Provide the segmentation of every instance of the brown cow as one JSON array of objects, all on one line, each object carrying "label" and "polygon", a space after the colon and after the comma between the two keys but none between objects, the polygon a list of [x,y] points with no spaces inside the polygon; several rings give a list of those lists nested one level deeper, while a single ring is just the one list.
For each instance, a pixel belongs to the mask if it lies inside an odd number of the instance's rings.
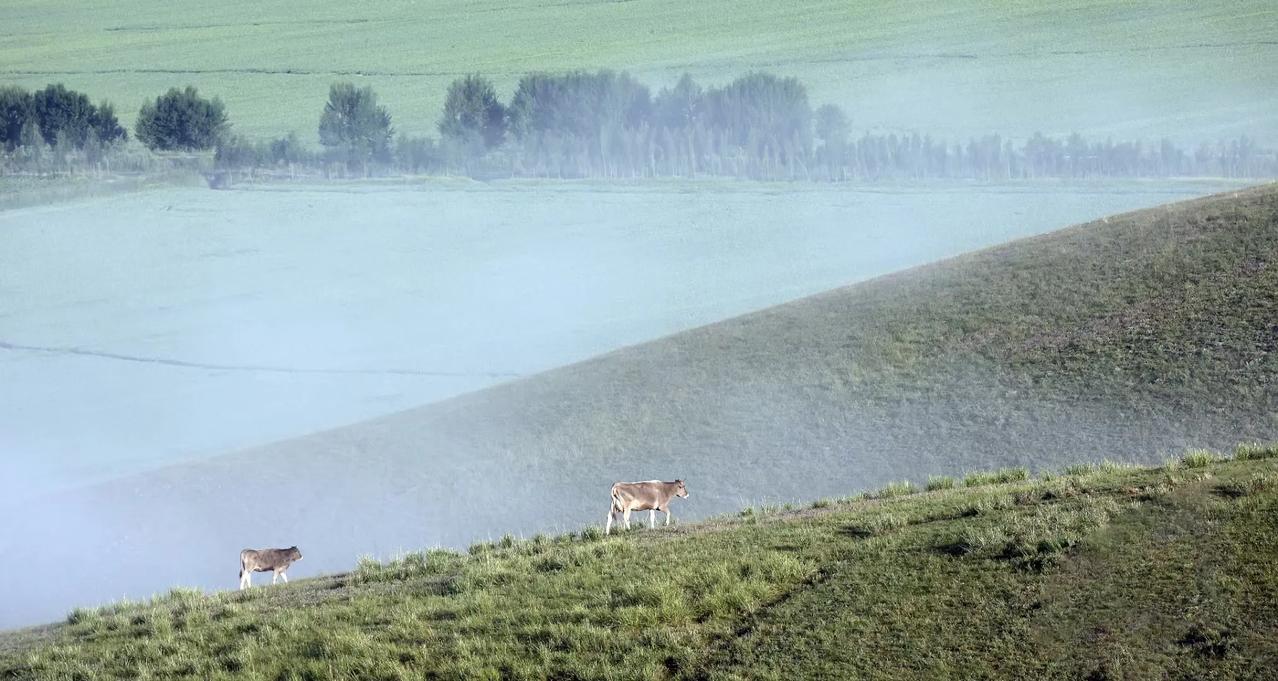
[{"label": "brown cow", "polygon": [[240,577],[240,590],[252,587],[251,578],[253,572],[273,572],[272,584],[276,584],[280,576],[288,583],[286,572],[292,563],[302,559],[302,555],[297,546],[286,549],[268,549],[260,550],[244,549],[240,555],[241,566]]},{"label": "brown cow", "polygon": [[616,482],[611,489],[611,505],[607,520],[605,534],[609,534],[616,513],[622,514],[625,530],[630,528],[629,521],[631,512],[646,510],[650,511],[650,528],[655,528],[655,511],[665,512],[665,525],[669,526],[671,515],[668,502],[675,496],[685,498],[689,496],[683,481],[665,482],[654,480],[642,482]]}]

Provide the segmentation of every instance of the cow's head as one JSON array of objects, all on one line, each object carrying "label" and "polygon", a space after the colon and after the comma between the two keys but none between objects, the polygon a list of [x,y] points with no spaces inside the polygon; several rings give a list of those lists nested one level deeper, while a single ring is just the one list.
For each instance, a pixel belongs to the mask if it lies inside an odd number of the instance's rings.
[{"label": "cow's head", "polygon": [[300,551],[297,546],[293,546],[288,550],[289,556],[292,561],[300,561],[303,557]]},{"label": "cow's head", "polygon": [[676,496],[683,498],[688,498],[689,495],[683,480],[679,479],[675,481],[676,486],[676,490],[675,492]]}]

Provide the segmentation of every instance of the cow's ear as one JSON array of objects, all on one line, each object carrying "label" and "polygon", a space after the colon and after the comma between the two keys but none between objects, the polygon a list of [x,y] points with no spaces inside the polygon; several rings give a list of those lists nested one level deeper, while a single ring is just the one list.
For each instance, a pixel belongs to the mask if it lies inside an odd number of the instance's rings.
[{"label": "cow's ear", "polygon": [[684,480],[680,479],[676,479],[675,483],[676,482],[678,484],[682,484]]}]

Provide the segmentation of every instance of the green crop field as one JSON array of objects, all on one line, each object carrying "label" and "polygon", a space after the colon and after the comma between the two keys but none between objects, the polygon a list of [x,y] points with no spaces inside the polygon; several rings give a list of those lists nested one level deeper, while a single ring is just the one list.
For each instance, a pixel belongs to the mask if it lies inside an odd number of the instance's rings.
[{"label": "green crop field", "polygon": [[855,129],[919,130],[950,138],[997,131],[1020,137],[1034,132],[1176,138],[1191,143],[1246,133],[1272,144],[1278,136],[1278,10],[1267,0],[1147,3],[1080,0],[988,4],[977,0],[892,3],[650,0],[630,2],[442,2],[405,0],[369,3],[324,0],[304,5],[234,1],[218,3],[135,1],[94,4],[68,0],[13,0],[0,13],[0,82],[38,87],[52,81],[116,102],[124,124],[130,128],[139,105],[170,87],[191,84],[226,101],[235,130],[260,137],[296,131],[311,144],[329,83],[341,79],[375,86],[403,132],[432,134],[447,83],[465,72],[489,74],[507,97],[519,76],[528,71],[607,68],[629,70],[655,87],[671,84],[685,71],[706,82],[723,82],[753,68],[797,76],[809,85],[814,101],[841,104],[851,112]]},{"label": "green crop field", "polygon": [[448,679],[1137,678],[1262,678],[1274,667],[1278,641],[1278,446],[1240,446],[1231,462],[1208,452],[1193,452],[1160,468],[1074,466],[1067,472],[1027,479],[1023,469],[932,483],[929,493],[899,484],[853,498],[815,501],[805,510],[764,507],[672,530],[636,531],[604,538],[598,530],[473,545],[467,555],[441,550],[407,554],[387,564],[365,559],[352,572],[244,592],[212,595],[181,588],[148,601],[74,610],[62,625],[0,636],[0,678],[63,679]]}]

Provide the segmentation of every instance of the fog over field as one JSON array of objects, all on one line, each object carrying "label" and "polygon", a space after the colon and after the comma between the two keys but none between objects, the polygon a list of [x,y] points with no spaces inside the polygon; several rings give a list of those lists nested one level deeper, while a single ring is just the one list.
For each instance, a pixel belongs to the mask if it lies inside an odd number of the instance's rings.
[{"label": "fog over field", "polygon": [[506,0],[281,3],[23,0],[0,9],[0,440],[0,630],[60,620],[71,609],[185,587],[233,589],[240,549],[298,545],[306,555],[294,578],[348,570],[360,556],[602,525],[613,480],[687,477],[692,496],[673,508],[678,522],[734,512],[745,505],[831,498],[894,482],[1014,466],[1034,472],[1113,457],[1152,463],[1185,449],[1276,437],[1278,310],[1278,189],[1252,189],[1278,174],[1278,17],[1273,1],[858,2]]},{"label": "fog over field", "polygon": [[223,192],[179,189],[0,214],[0,382],[1,494],[12,500],[352,422],[440,399],[893,270],[1086,220],[1235,186],[1209,182],[1109,184],[836,188],[733,185],[613,187],[566,184],[419,191],[275,189]]},{"label": "fog over field", "polygon": [[[557,526],[565,516],[556,513],[443,527],[421,519],[413,489],[367,489],[365,515],[329,517],[354,501],[348,489],[339,506],[324,502],[329,460],[281,466],[270,460],[212,464],[221,474],[214,490],[180,474],[117,484],[82,497],[76,487],[388,414],[573,362],[615,349],[894,270],[1098,217],[1235,187],[1215,182],[837,187],[743,184],[607,186],[520,183],[421,190],[268,188],[230,192],[174,189],[0,214],[0,384],[0,425],[5,499],[29,499],[37,523],[3,537],[4,580],[17,580],[28,571],[14,553],[79,544],[101,547],[106,566],[71,583],[9,593],[0,626],[50,619],[77,603],[148,594],[178,583],[223,589],[232,570],[220,564],[183,562],[138,572],[139,551],[184,550],[212,557],[254,540],[295,543],[295,533],[263,528],[302,528],[312,558],[300,571],[342,569],[357,554],[442,542],[457,544],[504,529]],[[418,471],[466,469],[472,477],[448,482],[458,509],[471,507],[468,489],[513,473],[480,461],[416,460]],[[690,517],[764,494],[762,489],[701,489]],[[193,488],[166,490],[164,506],[115,505],[155,481]],[[282,475],[304,505],[264,503]],[[209,499],[252,516],[251,531],[237,531],[245,519],[210,517]],[[616,477],[657,476],[643,460],[616,461]],[[374,472],[395,464],[370,458],[358,466]],[[387,451],[410,455],[414,443],[395,441]],[[578,509],[590,491],[564,490]],[[189,494],[205,500],[184,509]],[[419,455],[441,457],[438,446]]]}]

